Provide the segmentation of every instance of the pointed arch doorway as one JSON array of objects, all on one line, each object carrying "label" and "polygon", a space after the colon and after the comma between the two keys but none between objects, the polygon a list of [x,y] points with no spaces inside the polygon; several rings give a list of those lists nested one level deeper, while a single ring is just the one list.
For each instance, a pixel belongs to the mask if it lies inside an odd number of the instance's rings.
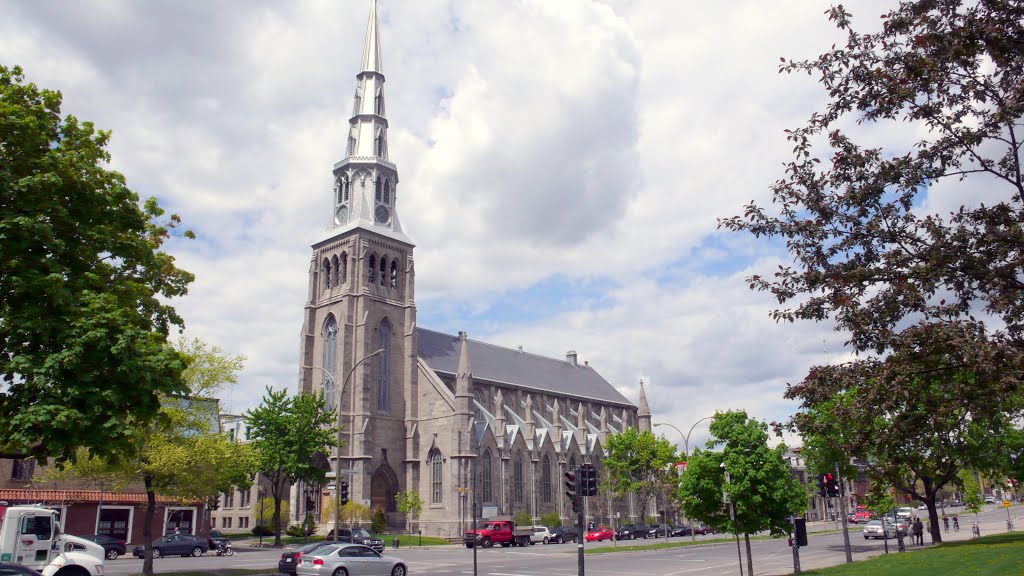
[{"label": "pointed arch doorway", "polygon": [[394,516],[397,511],[397,504],[395,500],[399,485],[397,476],[385,460],[373,474],[371,480],[371,513],[375,513],[379,509],[385,510],[389,528],[394,522]]}]

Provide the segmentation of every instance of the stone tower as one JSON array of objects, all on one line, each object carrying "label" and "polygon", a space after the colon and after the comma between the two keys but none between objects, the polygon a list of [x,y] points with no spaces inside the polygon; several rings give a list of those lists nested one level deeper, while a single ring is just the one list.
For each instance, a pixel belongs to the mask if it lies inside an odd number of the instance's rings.
[{"label": "stone tower", "polygon": [[406,424],[417,419],[416,347],[413,250],[415,246],[402,230],[398,214],[398,170],[388,156],[387,121],[376,0],[372,0],[343,159],[334,165],[329,218],[330,228],[312,247],[308,295],[301,332],[299,390],[304,393],[324,391],[326,404],[339,410],[344,446],[332,456],[329,477],[333,477],[339,457],[343,478],[350,482],[350,499],[395,513],[394,494],[410,484],[412,471],[407,468],[407,447],[411,434]]}]

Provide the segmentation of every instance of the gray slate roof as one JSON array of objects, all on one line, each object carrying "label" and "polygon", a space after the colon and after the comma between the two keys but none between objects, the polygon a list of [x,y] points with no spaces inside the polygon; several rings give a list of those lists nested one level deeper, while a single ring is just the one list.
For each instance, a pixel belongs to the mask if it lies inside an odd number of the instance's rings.
[{"label": "gray slate roof", "polygon": [[[563,359],[555,359],[468,339],[469,359],[474,379],[581,398],[592,399],[623,406],[634,407],[633,403],[629,401],[591,367],[584,365],[575,366]],[[455,376],[458,370],[459,356],[459,337],[417,327],[418,355],[434,372]]]}]

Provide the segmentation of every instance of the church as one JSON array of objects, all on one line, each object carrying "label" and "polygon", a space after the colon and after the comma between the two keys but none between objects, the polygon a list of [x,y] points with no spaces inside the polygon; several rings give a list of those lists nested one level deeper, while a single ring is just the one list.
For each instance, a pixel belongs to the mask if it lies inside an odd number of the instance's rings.
[{"label": "church", "polygon": [[[297,521],[334,495],[336,469],[348,483],[351,500],[385,511],[389,527],[404,528],[406,519],[397,509],[395,494],[413,489],[423,501],[423,509],[414,526],[427,535],[458,536],[473,517],[526,513],[535,519],[554,511],[571,524],[572,509],[563,487],[563,473],[587,462],[601,468],[605,438],[630,426],[650,431],[651,417],[642,386],[637,407],[571,350],[562,358],[551,358],[474,340],[467,333],[447,334],[420,327],[416,321],[414,244],[399,220],[399,172],[388,151],[388,125],[376,0],[372,1],[348,131],[346,156],[333,166],[331,229],[312,245],[307,296],[300,338],[299,393],[324,393],[326,404],[339,411],[343,445],[332,454],[326,489],[300,485],[292,488],[291,516]],[[620,522],[645,516],[630,498],[614,504],[614,510],[588,510],[590,517],[600,519],[619,513]],[[312,490],[320,490],[320,498],[310,498]]]}]

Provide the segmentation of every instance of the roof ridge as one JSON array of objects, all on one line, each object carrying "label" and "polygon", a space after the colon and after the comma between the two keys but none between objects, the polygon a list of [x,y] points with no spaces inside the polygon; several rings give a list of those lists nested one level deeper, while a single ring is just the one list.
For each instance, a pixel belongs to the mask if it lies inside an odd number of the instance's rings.
[{"label": "roof ridge", "polygon": [[[467,334],[466,340],[486,346],[516,353],[529,355],[534,357],[562,363],[572,365],[572,363],[566,360],[525,350],[521,348],[515,348],[475,339],[471,337]],[[453,335],[433,329],[417,326],[417,329],[431,332],[442,335],[451,337],[453,339],[458,339],[458,335]],[[574,367],[591,368],[589,364],[579,364]]]}]

